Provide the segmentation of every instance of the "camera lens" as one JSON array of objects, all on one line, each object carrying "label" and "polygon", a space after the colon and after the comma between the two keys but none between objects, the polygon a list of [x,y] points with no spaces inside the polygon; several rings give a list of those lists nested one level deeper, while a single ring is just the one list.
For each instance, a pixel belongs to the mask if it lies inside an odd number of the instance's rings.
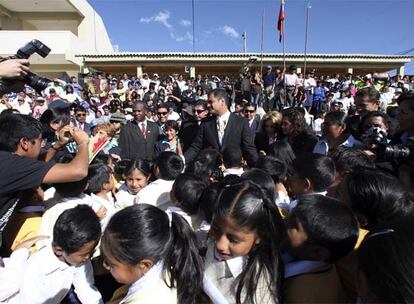
[{"label": "camera lens", "polygon": [[47,88],[49,83],[52,81],[48,79],[40,77],[33,73],[29,72],[28,73],[24,79],[25,83],[30,86],[38,92],[40,92]]}]

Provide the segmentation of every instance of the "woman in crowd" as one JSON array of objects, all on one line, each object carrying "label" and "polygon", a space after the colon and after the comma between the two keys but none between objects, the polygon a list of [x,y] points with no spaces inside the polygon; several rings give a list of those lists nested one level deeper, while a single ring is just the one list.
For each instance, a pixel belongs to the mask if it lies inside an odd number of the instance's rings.
[{"label": "woman in crowd", "polygon": [[284,140],[288,142],[297,157],[304,154],[311,153],[317,141],[316,137],[307,123],[303,114],[299,109],[294,108],[290,108],[282,111],[283,119],[282,117],[281,128],[282,132],[285,137]]},{"label": "woman in crowd", "polygon": [[258,152],[264,155],[268,154],[270,145],[281,139],[281,131],[282,113],[275,111],[270,111],[264,115],[260,123],[259,131],[256,135],[255,140],[255,144]]}]

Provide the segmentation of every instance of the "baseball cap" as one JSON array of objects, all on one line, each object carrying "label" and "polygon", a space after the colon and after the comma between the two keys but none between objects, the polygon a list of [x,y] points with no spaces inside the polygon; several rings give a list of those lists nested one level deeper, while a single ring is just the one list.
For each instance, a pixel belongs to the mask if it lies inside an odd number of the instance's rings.
[{"label": "baseball cap", "polygon": [[49,104],[48,109],[59,109],[57,108],[63,109],[71,107],[73,105],[70,103],[68,103],[60,99],[55,99],[57,100],[54,100]]}]

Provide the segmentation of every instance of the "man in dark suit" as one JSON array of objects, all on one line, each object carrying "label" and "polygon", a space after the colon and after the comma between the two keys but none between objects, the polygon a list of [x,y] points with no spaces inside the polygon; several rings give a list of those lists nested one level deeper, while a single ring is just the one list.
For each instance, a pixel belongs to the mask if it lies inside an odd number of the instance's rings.
[{"label": "man in dark suit", "polygon": [[252,133],[256,133],[258,130],[260,122],[260,117],[256,112],[256,105],[249,103],[244,107],[244,110],[245,116],[248,120],[248,122],[250,129],[254,132]]},{"label": "man in dark suit", "polygon": [[196,136],[197,136],[198,130],[203,120],[205,120],[209,113],[207,106],[207,102],[203,100],[199,100],[198,102],[193,105],[193,115],[191,115],[185,111],[182,112],[182,121],[180,130],[179,135],[180,141],[182,145],[183,152],[186,152],[193,142]]},{"label": "man in dark suit", "polygon": [[189,162],[196,157],[200,150],[207,148],[213,148],[222,152],[227,147],[238,147],[242,150],[244,159],[251,165],[254,164],[258,157],[254,142],[254,134],[249,127],[247,119],[236,115],[234,113],[230,113],[229,108],[230,100],[226,90],[219,88],[210,92],[208,101],[211,107],[211,112],[213,115],[202,122],[196,137],[192,145],[185,153],[185,161]]},{"label": "man in dark suit", "polygon": [[81,130],[87,133],[89,137],[91,134],[91,126],[87,123],[86,122],[87,111],[86,110],[83,106],[76,106],[74,113],[75,111],[76,127],[77,127]]},{"label": "man in dark suit", "polygon": [[153,159],[154,147],[159,135],[159,127],[153,122],[146,120],[147,109],[143,102],[139,102],[133,105],[133,113],[134,119],[122,127],[119,140],[119,146],[122,151],[122,157],[131,159],[136,158],[151,160]]}]

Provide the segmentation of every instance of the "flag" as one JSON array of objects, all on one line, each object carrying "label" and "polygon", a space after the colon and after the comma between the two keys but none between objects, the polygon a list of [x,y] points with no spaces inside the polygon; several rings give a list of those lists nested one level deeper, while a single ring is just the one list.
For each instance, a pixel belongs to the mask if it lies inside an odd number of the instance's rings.
[{"label": "flag", "polygon": [[278,20],[278,27],[277,25],[279,32],[279,42],[281,42],[284,35],[284,21],[285,17],[284,8],[284,0],[281,0],[279,15]]}]

